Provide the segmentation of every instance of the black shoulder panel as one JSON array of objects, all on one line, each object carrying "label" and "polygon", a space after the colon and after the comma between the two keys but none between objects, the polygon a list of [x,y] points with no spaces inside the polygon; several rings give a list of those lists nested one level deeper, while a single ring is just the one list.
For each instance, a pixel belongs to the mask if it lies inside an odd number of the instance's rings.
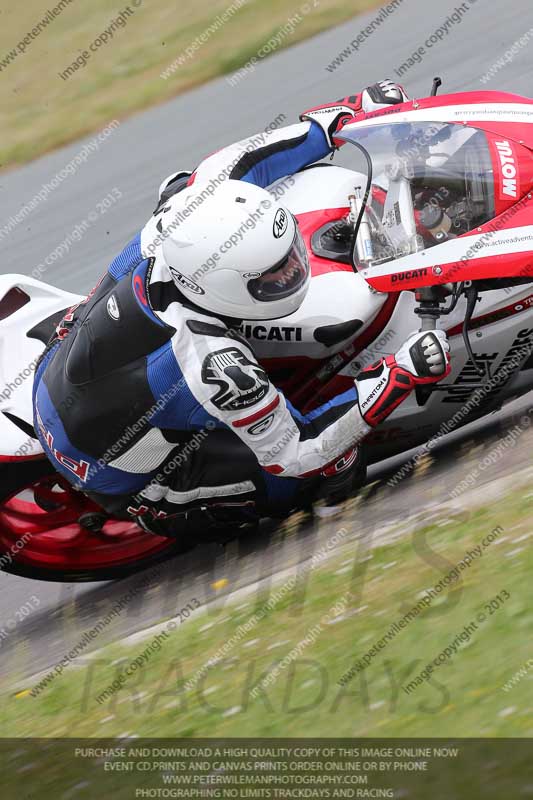
[{"label": "black shoulder panel", "polygon": [[147,356],[170,340],[175,330],[169,326],[162,326],[145,314],[138,304],[132,289],[132,274],[117,282],[108,275],[98,287],[92,297],[76,311],[74,328],[64,340],[46,369],[43,377],[51,399],[71,443],[81,451],[99,459],[111,445],[116,445],[112,455],[117,457],[144,435],[149,427],[147,412],[154,408],[154,399],[147,376]]},{"label": "black shoulder panel", "polygon": [[159,325],[142,311],[133,293],[130,276],[126,276],[120,282],[101,287],[93,301],[89,310],[72,341],[66,361],[66,371],[68,379],[75,385],[82,385],[109,374],[154,351],[167,342],[175,331],[171,327]]}]

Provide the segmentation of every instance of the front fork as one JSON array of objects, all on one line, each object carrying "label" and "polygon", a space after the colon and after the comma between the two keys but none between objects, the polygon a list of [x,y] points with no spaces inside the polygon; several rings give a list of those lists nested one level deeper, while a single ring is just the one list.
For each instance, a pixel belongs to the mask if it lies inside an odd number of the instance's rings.
[{"label": "front fork", "polygon": [[[415,296],[420,305],[414,310],[421,320],[420,332],[435,330],[437,326],[437,321],[441,316],[450,314],[456,306],[461,293],[465,295],[467,302],[462,331],[465,348],[473,367],[482,379],[486,374],[483,365],[478,363],[470,342],[469,331],[470,323],[479,298],[478,288],[471,282],[460,283],[455,291],[451,285],[443,285],[423,287],[416,291]],[[445,298],[452,293],[452,302],[448,307],[444,308]]]},{"label": "front fork", "polygon": [[446,294],[442,287],[437,286],[421,287],[416,291],[415,297],[419,304],[414,310],[415,314],[420,318],[420,332],[435,330],[437,327],[437,321],[440,317],[442,313],[441,305],[444,301]]}]

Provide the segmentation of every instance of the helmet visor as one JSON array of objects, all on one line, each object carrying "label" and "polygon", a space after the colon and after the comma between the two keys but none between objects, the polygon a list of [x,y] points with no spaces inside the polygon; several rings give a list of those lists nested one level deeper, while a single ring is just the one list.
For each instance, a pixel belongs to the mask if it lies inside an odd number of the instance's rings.
[{"label": "helmet visor", "polygon": [[306,248],[299,230],[297,227],[294,239],[288,255],[280,262],[256,278],[251,279],[246,286],[255,300],[263,302],[269,302],[286,298],[297,292],[306,282],[310,271],[309,262]]}]

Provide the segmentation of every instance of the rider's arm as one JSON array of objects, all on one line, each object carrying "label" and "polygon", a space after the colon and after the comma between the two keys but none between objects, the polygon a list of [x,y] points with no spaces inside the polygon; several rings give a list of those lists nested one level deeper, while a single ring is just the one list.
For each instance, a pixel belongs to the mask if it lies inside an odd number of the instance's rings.
[{"label": "rider's arm", "polygon": [[259,133],[219,150],[202,161],[193,174],[191,180],[203,185],[211,181],[218,184],[225,179],[242,180],[265,188],[280,178],[293,174],[302,168],[322,159],[332,152],[332,148],[319,124],[312,121],[307,121],[270,131]]},{"label": "rider's arm", "polygon": [[[344,98],[337,102],[316,107],[305,112],[300,117],[300,123],[256,134],[223,148],[204,159],[190,177],[189,183],[197,182],[204,184],[211,182],[216,185],[226,179],[238,179],[266,188],[276,181],[318,161],[331,154],[339,144],[334,138],[334,134],[361,111],[368,113],[391,104],[404,102],[407,98],[402,88],[388,80],[364,89],[362,93]],[[160,186],[160,194],[179,178],[185,173],[174,173]]]},{"label": "rider's arm", "polygon": [[[201,324],[187,345],[181,335],[179,347],[184,348],[181,367],[191,392],[208,413],[225,424],[249,446],[262,467],[273,474],[291,477],[304,477],[320,471],[337,460],[367,435],[370,430],[384,420],[410,393],[417,383],[433,383],[443,378],[448,371],[447,346],[444,333],[414,334],[395,356],[388,356],[359,374],[352,388],[305,415],[298,413],[272,383],[256,360],[250,347],[238,335],[214,337]],[[183,358],[187,359],[185,372]]]}]

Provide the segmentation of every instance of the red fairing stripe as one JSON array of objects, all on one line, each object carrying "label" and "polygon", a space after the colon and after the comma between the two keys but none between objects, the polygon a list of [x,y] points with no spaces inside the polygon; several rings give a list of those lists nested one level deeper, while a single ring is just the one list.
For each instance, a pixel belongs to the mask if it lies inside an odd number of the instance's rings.
[{"label": "red fairing stripe", "polygon": [[400,284],[392,282],[390,275],[367,279],[370,284],[380,292],[397,292],[401,289],[414,289],[423,286],[442,284],[452,282],[456,283],[467,280],[478,280],[494,278],[499,279],[503,277],[522,277],[528,274],[527,267],[533,255],[533,241],[531,251],[512,253],[473,259],[462,264],[458,262],[448,265],[442,263],[440,275],[435,275],[431,268],[413,270],[413,275],[416,271],[417,276],[405,280]]},{"label": "red fairing stripe", "polygon": [[38,455],[24,456],[12,456],[0,455],[0,463],[6,463],[26,461],[42,460],[46,460],[46,456],[43,454],[36,454]]},{"label": "red fairing stripe", "polygon": [[280,402],[280,398],[278,394],[275,399],[266,407],[245,418],[233,422],[232,425],[237,428],[243,427],[259,420],[278,406]]}]

